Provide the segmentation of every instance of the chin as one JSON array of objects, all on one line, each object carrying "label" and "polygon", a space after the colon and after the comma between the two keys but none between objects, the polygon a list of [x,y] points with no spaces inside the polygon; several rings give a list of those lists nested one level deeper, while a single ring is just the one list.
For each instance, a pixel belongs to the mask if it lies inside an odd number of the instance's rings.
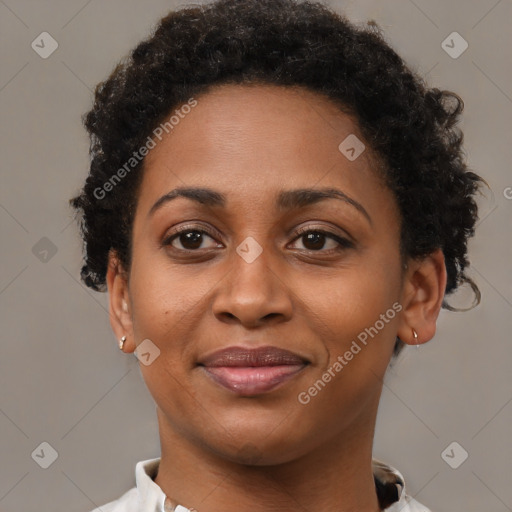
[{"label": "chin", "polygon": [[219,445],[218,441],[213,443],[206,440],[206,444],[217,456],[238,464],[252,466],[270,466],[282,464],[292,461],[299,458],[305,454],[306,443],[298,439],[291,439],[289,435],[285,437],[281,436],[271,438],[267,437],[270,430],[266,430],[263,434],[260,432],[251,436],[247,431],[237,432],[236,439],[231,438],[226,440],[226,444]]}]

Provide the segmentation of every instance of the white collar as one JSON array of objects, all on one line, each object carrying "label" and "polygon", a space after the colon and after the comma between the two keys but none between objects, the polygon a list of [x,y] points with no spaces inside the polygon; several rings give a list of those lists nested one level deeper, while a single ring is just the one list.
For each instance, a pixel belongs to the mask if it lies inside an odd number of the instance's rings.
[{"label": "white collar", "polygon": [[164,512],[164,504],[166,496],[160,487],[153,480],[156,476],[161,458],[156,458],[138,462],[135,469],[136,479],[136,486],[138,491],[140,507],[141,512]]},{"label": "white collar", "polygon": [[[153,480],[156,476],[161,458],[155,458],[138,462],[135,469],[136,479],[136,487],[138,495],[139,506],[141,512],[164,512],[164,504],[166,497],[163,491]],[[404,477],[397,469],[384,463],[384,462],[374,458],[372,462],[374,477],[384,484],[391,485],[395,485],[397,489],[398,500],[385,509],[383,512],[432,512],[406,494]],[[189,509],[179,505],[174,512],[189,512]]]}]

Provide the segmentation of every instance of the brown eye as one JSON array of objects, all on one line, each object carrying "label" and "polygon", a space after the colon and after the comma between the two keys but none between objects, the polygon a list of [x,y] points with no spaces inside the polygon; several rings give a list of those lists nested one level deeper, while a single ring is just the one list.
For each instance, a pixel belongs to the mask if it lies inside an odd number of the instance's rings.
[{"label": "brown eye", "polygon": [[[320,230],[315,230],[309,229],[301,232],[295,240],[302,240],[303,248],[306,250],[318,252],[323,250],[327,252],[346,249],[347,248],[353,247],[353,243],[348,240],[332,233]],[[329,247],[325,248],[326,242],[330,241]]]},{"label": "brown eye", "polygon": [[[215,241],[206,231],[197,229],[184,229],[175,233],[163,241],[162,245],[167,246],[171,245],[174,249],[187,251],[194,251],[198,249],[212,248],[218,246],[217,242],[209,247],[202,247],[202,244],[208,239]],[[175,242],[179,243],[182,247],[176,246]]]}]

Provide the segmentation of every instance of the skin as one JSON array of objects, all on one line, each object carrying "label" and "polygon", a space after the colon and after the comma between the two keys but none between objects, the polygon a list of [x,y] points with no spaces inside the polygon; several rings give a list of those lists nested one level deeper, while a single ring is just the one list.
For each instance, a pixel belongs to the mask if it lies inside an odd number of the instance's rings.
[{"label": "skin", "polygon": [[[306,90],[263,85],[253,86],[223,85],[197,98],[198,103],[147,156],[134,219],[132,265],[126,271],[111,251],[107,277],[112,327],[117,338],[127,335],[124,352],[132,352],[143,339],[151,339],[161,353],[149,366],[139,363],[145,382],[157,405],[162,457],[156,483],[178,503],[202,512],[317,510],[328,512],[375,512],[379,510],[371,466],[373,435],[384,376],[397,335],[406,343],[414,343],[412,328],[418,333],[418,344],[433,338],[447,280],[444,259],[440,249],[422,260],[409,260],[404,268],[399,251],[400,216],[394,196],[378,176],[376,160],[369,147],[354,161],[349,161],[337,148],[350,133],[364,141],[356,121],[323,96]],[[272,392],[249,397],[240,396],[214,383],[197,364],[200,357],[233,345],[251,347],[271,345],[296,352],[311,362],[302,371]],[[298,402],[298,393],[308,390],[365,329],[373,325],[397,301],[403,308],[306,406]],[[348,202],[329,198],[294,210],[276,209],[275,198],[282,189],[334,187],[362,205],[371,220]],[[179,186],[209,187],[227,196],[225,207],[203,205],[183,196],[166,203],[152,215],[147,214],[161,196]],[[295,233],[298,228],[322,229],[352,241],[352,247],[342,247],[330,236],[312,241]],[[254,238],[264,251],[250,264],[235,249],[248,237]],[[188,230],[211,229],[193,244],[182,236],[162,247],[162,241],[186,225]]]}]

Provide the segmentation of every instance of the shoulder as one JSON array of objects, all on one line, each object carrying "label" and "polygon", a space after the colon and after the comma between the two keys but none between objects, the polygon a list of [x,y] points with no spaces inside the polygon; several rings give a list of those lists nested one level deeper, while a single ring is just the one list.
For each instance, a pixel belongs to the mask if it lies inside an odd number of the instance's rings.
[{"label": "shoulder", "polygon": [[106,504],[94,509],[90,512],[137,512],[139,503],[138,502],[138,496],[137,489],[138,488],[134,487],[126,492],[119,498]]}]

